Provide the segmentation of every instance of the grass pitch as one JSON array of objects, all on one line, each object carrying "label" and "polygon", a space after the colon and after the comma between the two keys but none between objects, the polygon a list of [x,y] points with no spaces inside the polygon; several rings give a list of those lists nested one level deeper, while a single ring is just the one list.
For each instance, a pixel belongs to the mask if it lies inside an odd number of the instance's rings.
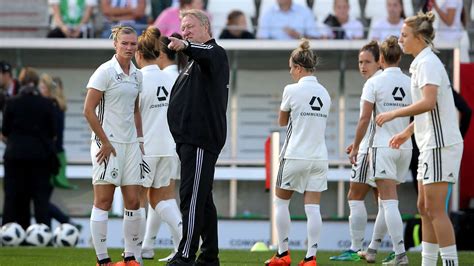
[{"label": "grass pitch", "polygon": [[[16,248],[6,247],[0,247],[0,266],[14,265],[27,266],[46,265],[50,266],[63,265],[81,265],[88,266],[95,265],[95,255],[93,249],[73,248],[45,248],[23,247]],[[221,250],[220,257],[222,266],[264,265],[264,261],[272,256],[273,252],[256,252],[229,250]],[[333,252],[324,252],[320,251],[317,255],[318,266],[333,265],[366,265],[364,260],[357,262],[334,262],[329,260],[330,256],[339,254],[339,251]],[[459,265],[467,265],[471,266],[474,265],[474,252],[459,252]],[[160,249],[155,251],[155,260],[146,260],[144,265],[165,265],[165,263],[157,261],[157,258],[161,258],[169,255],[169,250]],[[408,254],[410,261],[410,265],[421,265],[421,256],[419,252],[411,252]],[[293,261],[292,265],[296,265],[301,259],[305,255],[305,251],[293,251],[291,254]],[[122,250],[116,249],[109,250],[112,259],[116,261],[120,259],[120,254]],[[380,253],[377,258],[379,262],[388,254],[386,253]],[[441,265],[440,258],[437,265]],[[375,264],[380,265],[381,263]]]}]

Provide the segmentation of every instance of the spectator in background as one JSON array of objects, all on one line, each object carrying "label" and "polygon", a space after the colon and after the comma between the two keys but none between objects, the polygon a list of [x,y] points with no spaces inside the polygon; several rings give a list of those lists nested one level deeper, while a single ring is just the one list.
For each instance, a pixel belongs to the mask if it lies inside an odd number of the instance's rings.
[{"label": "spectator in background", "polygon": [[368,40],[384,41],[387,37],[392,36],[399,36],[402,27],[404,22],[405,16],[403,5],[403,0],[386,0],[386,4],[387,12],[388,16],[386,18],[371,22]]},{"label": "spectator in background", "polygon": [[[52,195],[54,187],[72,188],[67,182],[65,175],[66,161],[63,145],[63,137],[65,117],[64,113],[66,109],[66,101],[62,89],[62,81],[57,77],[53,78],[47,74],[42,74],[39,83],[39,90],[42,96],[52,100],[54,108],[54,116],[57,127],[56,128],[55,150],[60,164],[59,174],[51,176],[50,197]],[[69,223],[75,225],[79,229],[83,227],[74,223],[73,223],[68,215],[64,213],[54,204],[50,201],[49,206],[49,215],[60,223]],[[55,180],[64,180],[63,182],[57,181]]]},{"label": "spectator in background", "polygon": [[463,27],[461,16],[463,12],[463,0],[445,0],[440,7],[437,0],[429,0],[432,8],[438,13],[439,17],[439,24],[438,29],[436,32],[436,37],[442,40],[447,41],[458,40],[461,38]]},{"label": "spectator in background", "polygon": [[463,17],[464,8],[463,7],[463,0],[445,0],[441,6],[438,5],[438,1],[434,0],[428,0],[431,6],[438,14],[438,23],[439,21],[437,32],[436,30],[435,42],[455,42],[456,44],[460,43],[461,57],[461,62],[470,62],[469,51],[469,41],[468,36],[465,41],[461,41],[463,37],[464,31],[464,26],[466,25],[465,16]]},{"label": "spectator in background", "polygon": [[202,0],[179,0],[179,7],[170,7],[164,10],[158,17],[154,23],[154,26],[157,27],[164,36],[169,36],[173,33],[181,33],[181,29],[180,27],[181,23],[180,16],[180,12],[186,10],[193,9],[204,10],[204,4]]},{"label": "spectator in background", "polygon": [[292,2],[292,0],[277,0],[277,4],[270,7],[269,9],[265,10],[259,21],[257,34],[257,38],[262,39],[288,40],[293,39],[308,38],[312,39],[321,37],[320,31],[318,32],[315,18],[312,12],[309,8]]},{"label": "spectator in background", "polygon": [[17,94],[19,90],[20,86],[19,82],[14,77],[13,79],[12,70],[12,66],[8,63],[4,61],[0,61],[0,87],[1,91],[0,96],[0,111],[3,110],[4,105],[7,98],[11,97]]},{"label": "spectator in background", "polygon": [[105,18],[103,31],[102,34],[102,38],[110,38],[112,32],[111,30],[113,26],[120,25],[126,25],[131,27],[136,30],[137,34],[141,34],[141,31],[146,28],[147,24],[147,20],[145,14],[146,4],[146,0],[101,0],[101,9]]},{"label": "spectator in background", "polygon": [[50,161],[51,156],[55,156],[53,140],[55,136],[56,130],[53,105],[51,101],[41,96],[38,88],[39,78],[37,73],[34,69],[27,67],[21,70],[19,78],[21,87],[19,95],[7,100],[3,116],[2,131],[6,145],[4,156],[4,167],[5,171],[4,184],[4,206],[2,223],[17,222],[25,229],[30,225],[30,201],[34,202],[35,222],[51,226],[51,220],[48,209],[50,192],[50,184],[49,180],[52,172]]},{"label": "spectator in background", "polygon": [[234,10],[228,14],[226,27],[221,33],[219,37],[221,39],[255,39],[255,36],[247,30],[247,23],[245,15],[242,11],[238,10]]},{"label": "spectator in background", "polygon": [[[97,6],[97,0],[78,0],[74,1],[68,0],[48,0],[53,12],[54,29],[49,32],[47,36],[49,38],[76,38],[85,37],[84,34],[87,34],[87,25],[90,20],[93,10],[93,8]],[[92,37],[91,35],[86,37]]]},{"label": "spectator in background", "polygon": [[334,11],[334,15],[330,15],[324,20],[324,24],[330,27],[330,31],[333,31],[328,34],[332,39],[362,39],[364,36],[364,28],[361,22],[355,19],[349,17],[349,10],[350,8],[348,0],[334,0],[334,4],[333,7]]}]

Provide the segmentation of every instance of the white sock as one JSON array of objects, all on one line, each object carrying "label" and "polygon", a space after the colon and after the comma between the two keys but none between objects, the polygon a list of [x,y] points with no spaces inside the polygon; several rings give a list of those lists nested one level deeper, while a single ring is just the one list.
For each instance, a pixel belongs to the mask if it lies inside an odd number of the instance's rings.
[{"label": "white sock", "polygon": [[290,218],[289,207],[290,200],[284,200],[276,197],[274,201],[275,208],[276,214],[276,225],[278,233],[278,253],[281,254],[286,251],[288,251],[288,238],[290,227],[291,222]]},{"label": "white sock", "polygon": [[439,249],[441,256],[443,264],[443,266],[458,266],[458,259],[456,245],[452,245],[450,246],[444,247]]},{"label": "white sock", "polygon": [[91,232],[92,240],[96,253],[98,259],[101,260],[109,257],[107,249],[107,233],[108,215],[108,211],[103,210],[93,206],[91,213],[90,224],[90,228]]},{"label": "white sock", "polygon": [[152,205],[148,205],[148,213],[146,221],[146,229],[143,242],[142,245],[142,249],[153,249],[155,245],[155,243],[156,237],[160,227],[162,221],[160,215],[150,206]]},{"label": "white sock", "polygon": [[163,201],[159,202],[156,207],[156,211],[160,216],[162,220],[166,222],[169,226],[172,235],[174,248],[177,252],[182,236],[182,216],[180,211],[177,207],[176,200],[174,199],[170,199]]},{"label": "white sock", "polygon": [[123,225],[124,247],[124,257],[134,256],[137,261],[141,260],[141,245],[138,244],[141,242],[140,235],[140,226],[141,214],[139,210],[130,210],[124,209]]},{"label": "white sock", "polygon": [[436,243],[431,243],[422,241],[421,246],[422,244],[422,266],[436,266],[438,257],[439,245]]},{"label": "white sock", "polygon": [[398,200],[392,200],[382,200],[383,208],[384,206],[385,219],[387,226],[388,231],[392,240],[393,248],[396,255],[401,254],[405,252],[405,248],[403,238],[403,224],[400,213],[398,207]]},{"label": "white sock", "polygon": [[140,234],[139,232],[140,240],[140,244],[139,242],[140,247],[140,249],[143,243],[146,227],[146,210],[144,207],[139,209],[140,215]]},{"label": "white sock", "polygon": [[354,200],[348,200],[350,211],[349,221],[351,240],[351,245],[350,250],[357,251],[362,249],[362,245],[364,238],[365,234],[365,230],[367,223],[367,213],[364,201]]},{"label": "white sock", "polygon": [[385,215],[383,205],[381,200],[379,197],[378,202],[378,213],[375,221],[373,233],[371,241],[369,245],[369,248],[374,250],[378,250],[384,237],[387,232],[387,226],[385,220]]},{"label": "white sock", "polygon": [[305,211],[307,218],[307,227],[308,245],[308,249],[306,255],[306,259],[316,255],[322,227],[322,220],[320,212],[320,204],[305,204]]}]

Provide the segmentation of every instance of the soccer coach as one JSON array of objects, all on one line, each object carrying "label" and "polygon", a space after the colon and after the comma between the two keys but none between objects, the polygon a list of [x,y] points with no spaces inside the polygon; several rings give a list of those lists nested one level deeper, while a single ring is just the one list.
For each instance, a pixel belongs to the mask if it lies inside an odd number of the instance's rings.
[{"label": "soccer coach", "polygon": [[[219,265],[218,248],[217,212],[213,200],[212,191],[215,167],[217,159],[226,139],[226,112],[228,99],[229,67],[226,51],[212,39],[209,20],[206,14],[199,10],[193,9],[181,12],[181,29],[185,40],[169,37],[170,41],[169,48],[176,51],[181,51],[189,57],[189,61],[178,77],[171,92],[168,110],[168,121],[170,130],[176,143],[177,152],[181,161],[180,206],[183,224],[183,236],[176,256],[166,265]],[[202,238],[201,253],[195,262],[200,237]]]}]

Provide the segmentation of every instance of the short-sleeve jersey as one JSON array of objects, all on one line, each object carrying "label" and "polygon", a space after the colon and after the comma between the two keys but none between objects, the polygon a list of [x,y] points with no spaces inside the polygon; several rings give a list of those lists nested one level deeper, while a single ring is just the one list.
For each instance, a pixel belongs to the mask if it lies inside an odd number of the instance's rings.
[{"label": "short-sleeve jersey", "polygon": [[[361,99],[374,104],[373,117],[379,114],[405,107],[411,104],[410,78],[401,71],[398,67],[385,68],[382,73],[367,81],[363,89]],[[410,123],[410,117],[400,117],[386,123],[381,128],[374,123],[375,131],[371,147],[389,147],[389,141],[394,135],[399,133],[405,129]],[[399,148],[404,149],[411,149],[412,145],[411,141],[407,141]]]},{"label": "short-sleeve jersey", "polygon": [[144,134],[144,140],[145,156],[149,157],[174,156],[176,153],[176,145],[169,129],[167,118],[167,114],[169,99],[174,81],[171,77],[159,69],[157,65],[150,65],[142,68],[140,71],[143,75],[143,89],[140,95],[140,110],[142,118],[142,126]]},{"label": "short-sleeve jersey", "polygon": [[[372,143],[374,134],[375,133],[374,128],[375,130],[375,123],[372,116],[366,133],[361,141],[359,145],[359,149],[358,153],[367,154],[370,147],[370,145],[368,144]],[[373,78],[382,73],[382,70],[379,70],[373,74],[366,82],[364,85],[370,81]],[[360,104],[360,116],[362,115],[362,111],[364,103],[364,101],[361,95]]]},{"label": "short-sleeve jersey", "polygon": [[284,145],[282,149],[280,157],[287,159],[324,160],[328,160],[327,149],[325,142],[325,134],[326,124],[331,104],[331,100],[327,91],[318,81],[313,75],[301,78],[297,83],[287,85],[284,89],[281,106],[280,107],[281,111],[289,112],[289,122],[287,128],[287,134]]},{"label": "short-sleeve jersey", "polygon": [[415,116],[414,124],[415,132],[415,138],[420,151],[448,146],[463,142],[459,129],[458,119],[453,97],[451,85],[446,71],[441,61],[432,51],[428,46],[417,55],[410,66],[411,80],[411,89],[413,102],[420,101],[423,97],[423,87],[429,84],[437,86],[437,99],[435,109]]},{"label": "short-sleeve jersey", "polygon": [[[134,112],[135,102],[142,89],[142,75],[131,62],[128,76],[123,71],[114,55],[111,59],[100,66],[91,76],[87,85],[87,89],[95,89],[104,93],[96,109],[96,114],[103,129],[109,141],[123,143],[132,143],[137,141],[137,135],[134,117]],[[92,139],[99,140],[93,132]]]}]

